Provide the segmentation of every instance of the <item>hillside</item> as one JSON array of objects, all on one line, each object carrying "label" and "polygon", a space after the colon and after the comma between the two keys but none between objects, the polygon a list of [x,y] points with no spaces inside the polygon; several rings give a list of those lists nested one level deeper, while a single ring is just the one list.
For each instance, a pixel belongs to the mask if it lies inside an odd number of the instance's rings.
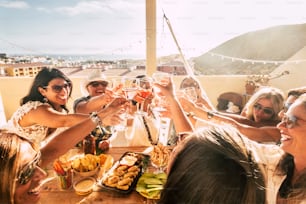
[{"label": "hillside", "polygon": [[[247,33],[236,37],[209,51],[215,53],[225,56],[229,56],[235,58],[241,58],[254,60],[281,61],[288,59],[306,45],[306,24],[299,24],[295,25],[286,25],[273,27],[266,29]],[[212,56],[209,52],[193,59],[195,71],[198,74],[212,75],[225,74],[268,74],[280,65],[272,63],[256,63],[244,62],[240,60],[223,59],[218,56]]]}]

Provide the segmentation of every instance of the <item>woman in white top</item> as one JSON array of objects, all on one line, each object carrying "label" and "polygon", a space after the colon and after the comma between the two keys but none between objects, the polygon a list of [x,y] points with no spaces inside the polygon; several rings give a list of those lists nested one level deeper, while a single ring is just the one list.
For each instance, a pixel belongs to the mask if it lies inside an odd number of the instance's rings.
[{"label": "woman in white top", "polygon": [[[67,103],[72,91],[72,82],[66,75],[59,70],[54,68],[43,68],[36,76],[28,94],[21,99],[21,105],[12,116],[8,122],[8,126],[5,128],[25,138],[38,146],[46,137],[55,132],[59,128],[70,127],[89,117],[89,114],[68,114],[68,110],[66,106]],[[103,113],[104,116],[109,113]]]}]

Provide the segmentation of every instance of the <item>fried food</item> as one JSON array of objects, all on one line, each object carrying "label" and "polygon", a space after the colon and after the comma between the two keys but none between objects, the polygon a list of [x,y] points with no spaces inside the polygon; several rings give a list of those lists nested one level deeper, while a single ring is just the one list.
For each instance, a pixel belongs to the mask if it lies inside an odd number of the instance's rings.
[{"label": "fried food", "polygon": [[132,166],[130,167],[126,165],[119,165],[119,166],[115,168],[111,174],[107,177],[103,183],[105,185],[110,187],[114,187],[121,190],[128,190],[131,185],[138,174],[140,170],[138,166]]},{"label": "fried food", "polygon": [[123,171],[127,170],[128,166],[124,165],[121,165],[115,170],[119,171]]},{"label": "fried food", "polygon": [[132,172],[139,171],[139,167],[137,166],[133,166],[129,168],[128,171],[128,172]]},{"label": "fried food", "polygon": [[126,185],[130,185],[133,180],[132,178],[124,178],[118,182],[118,185],[121,186]]},{"label": "fried food", "polygon": [[154,146],[152,151],[150,152],[150,156],[151,162],[155,165],[159,167],[163,167],[167,165],[169,160],[170,154],[170,150],[165,146],[159,143],[160,144],[158,144]]},{"label": "fried food", "polygon": [[95,155],[90,154],[86,154],[85,156],[80,158],[76,158],[76,159],[72,161],[71,167],[76,171],[79,172],[86,172],[94,170],[98,167],[100,166],[100,157]]},{"label": "fried food", "polygon": [[115,187],[121,190],[128,190],[129,189],[129,185],[118,185]]}]

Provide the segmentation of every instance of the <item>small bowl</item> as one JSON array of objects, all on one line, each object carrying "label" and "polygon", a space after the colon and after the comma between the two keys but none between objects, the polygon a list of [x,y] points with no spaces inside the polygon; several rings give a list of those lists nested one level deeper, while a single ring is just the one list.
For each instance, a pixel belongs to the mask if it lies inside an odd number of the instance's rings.
[{"label": "small bowl", "polygon": [[76,194],[81,195],[86,195],[90,194],[93,190],[94,184],[95,186],[96,180],[92,177],[87,177],[82,179],[78,181],[76,181],[73,185],[73,187],[76,193]]},{"label": "small bowl", "polygon": [[73,170],[76,175],[83,177],[91,177],[97,175],[97,174],[99,171],[100,170],[100,166],[97,167],[93,170],[85,172],[80,172],[75,170],[75,169]]}]

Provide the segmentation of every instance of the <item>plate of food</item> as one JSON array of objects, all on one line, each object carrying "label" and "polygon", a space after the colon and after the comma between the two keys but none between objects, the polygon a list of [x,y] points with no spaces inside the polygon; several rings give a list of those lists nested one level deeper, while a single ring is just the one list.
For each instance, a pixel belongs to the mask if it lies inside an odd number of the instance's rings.
[{"label": "plate of food", "polygon": [[163,190],[163,187],[167,180],[167,176],[166,173],[162,172],[158,173],[153,173],[145,172],[147,173],[143,173],[139,179],[136,186],[136,191],[143,196],[149,199],[160,199],[160,195],[162,190]]},{"label": "plate of food", "polygon": [[121,156],[121,157],[113,166],[109,171],[105,173],[101,180],[97,183],[103,188],[109,190],[127,194],[131,192],[134,188],[138,180],[142,173],[146,168],[148,164],[149,160],[149,156],[141,153],[127,152]]}]

